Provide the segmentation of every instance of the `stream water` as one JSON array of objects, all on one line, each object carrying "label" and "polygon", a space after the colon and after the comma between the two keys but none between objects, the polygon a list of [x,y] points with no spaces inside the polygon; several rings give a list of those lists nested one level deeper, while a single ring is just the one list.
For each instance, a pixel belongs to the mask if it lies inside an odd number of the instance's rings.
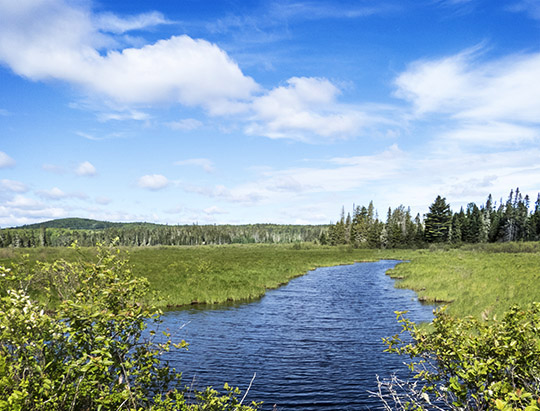
[{"label": "stream water", "polygon": [[404,358],[383,352],[382,337],[389,337],[401,330],[393,311],[409,310],[408,318],[418,322],[431,321],[433,307],[419,304],[413,291],[394,288],[394,281],[384,273],[396,265],[397,261],[384,260],[376,262],[316,269],[278,289],[270,291],[260,300],[240,305],[194,307],[165,313],[163,327],[169,328],[175,338],[185,339],[190,345],[188,352],[167,357],[171,365],[183,373],[183,383],[201,389],[209,385],[221,390],[225,381],[245,392],[255,374],[255,378],[244,403],[252,401],[264,401],[263,410],[271,410],[276,403],[278,410],[327,411],[377,409],[381,404],[367,392],[377,390],[376,375],[387,378],[393,373],[406,377],[409,371],[403,364]]}]

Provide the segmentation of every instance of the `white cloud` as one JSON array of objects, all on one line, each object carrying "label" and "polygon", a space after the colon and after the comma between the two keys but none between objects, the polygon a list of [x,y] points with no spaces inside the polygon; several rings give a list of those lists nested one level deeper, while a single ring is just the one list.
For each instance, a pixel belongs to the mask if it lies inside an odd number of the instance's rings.
[{"label": "white cloud", "polygon": [[35,80],[56,79],[80,86],[92,95],[96,94],[124,104],[148,104],[160,102],[180,103],[192,106],[201,106],[213,113],[222,113],[240,109],[236,103],[249,98],[259,87],[251,78],[244,75],[236,63],[219,47],[204,40],[197,40],[185,35],[177,36],[138,48],[126,48],[117,52],[115,39],[100,30],[121,31],[163,22],[163,18],[155,13],[121,19],[112,15],[94,16],[91,10],[59,0],[37,0],[21,4],[4,0],[0,1],[0,59],[19,75]]},{"label": "white cloud", "polygon": [[148,121],[151,117],[146,113],[136,110],[126,109],[123,111],[102,113],[98,114],[98,120],[104,122],[112,120],[119,121],[131,120],[140,121]]},{"label": "white cloud", "polygon": [[397,96],[407,99],[414,104],[419,114],[434,112],[448,113],[457,118],[472,120],[502,120],[540,123],[540,101],[537,97],[540,93],[540,83],[537,79],[540,71],[540,53],[525,54],[509,56],[501,59],[483,62],[478,61],[475,49],[437,60],[416,62],[397,78],[396,83],[398,87]]},{"label": "white cloud", "polygon": [[15,160],[5,153],[1,151],[0,152],[0,168],[5,168],[12,167],[16,164]]},{"label": "white cloud", "polygon": [[6,202],[6,205],[12,208],[17,208],[27,210],[32,210],[41,209],[44,205],[34,199],[20,195],[16,195],[11,201]]},{"label": "white cloud", "polygon": [[417,61],[396,79],[397,90],[396,95],[411,102],[415,109],[415,116],[423,119],[438,115],[444,116],[434,119],[451,131],[439,131],[439,137],[465,143],[486,146],[532,143],[540,137],[540,84],[537,77],[540,72],[540,53],[518,54],[490,60],[481,60],[481,48],[477,47],[442,59]]},{"label": "white cloud", "polygon": [[294,77],[288,80],[286,86],[277,87],[260,97],[255,98],[252,105],[253,114],[252,121],[245,130],[249,134],[257,134],[272,138],[288,138],[300,140],[309,140],[311,136],[330,138],[348,137],[359,131],[360,127],[367,123],[367,118],[364,113],[352,108],[338,105],[336,100],[341,91],[327,79],[319,78]]},{"label": "white cloud", "polygon": [[211,160],[204,158],[193,158],[195,159],[191,159],[183,160],[175,162],[175,165],[186,166],[195,166],[203,168],[203,170],[207,172],[208,173],[215,171],[215,169]]},{"label": "white cloud", "polygon": [[20,195],[16,195],[13,199],[7,201],[0,205],[0,225],[7,226],[16,226],[25,224],[29,224],[51,219],[65,217],[69,214],[65,209],[58,207],[50,207],[32,198]]},{"label": "white cloud", "polygon": [[7,179],[3,179],[1,180],[0,181],[0,186],[5,189],[9,191],[20,193],[24,193],[24,192],[28,191],[28,188],[24,183],[17,181]]},{"label": "white cloud", "polygon": [[169,185],[169,180],[165,176],[157,174],[151,175],[145,175],[139,178],[138,183],[139,187],[151,190],[157,190],[165,188]]},{"label": "white cloud", "polygon": [[80,176],[94,176],[98,173],[96,169],[90,162],[86,161],[82,163],[76,168],[75,173]]}]

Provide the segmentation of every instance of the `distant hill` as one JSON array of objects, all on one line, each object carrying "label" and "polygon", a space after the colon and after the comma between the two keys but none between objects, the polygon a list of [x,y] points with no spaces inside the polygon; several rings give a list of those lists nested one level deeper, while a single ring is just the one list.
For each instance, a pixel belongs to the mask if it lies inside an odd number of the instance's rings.
[{"label": "distant hill", "polygon": [[125,225],[125,223],[117,223],[81,218],[65,218],[61,219],[57,219],[34,224],[25,225],[15,228],[28,229],[51,228],[59,228],[75,230],[101,230],[116,227],[121,227]]}]

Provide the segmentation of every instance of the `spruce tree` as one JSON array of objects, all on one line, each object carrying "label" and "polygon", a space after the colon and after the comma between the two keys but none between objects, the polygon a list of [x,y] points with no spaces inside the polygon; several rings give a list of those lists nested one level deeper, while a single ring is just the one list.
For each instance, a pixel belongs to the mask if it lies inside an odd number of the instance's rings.
[{"label": "spruce tree", "polygon": [[446,203],[446,199],[438,195],[434,202],[429,208],[429,212],[425,216],[425,238],[428,243],[440,243],[448,241],[451,227],[452,215],[449,204]]}]

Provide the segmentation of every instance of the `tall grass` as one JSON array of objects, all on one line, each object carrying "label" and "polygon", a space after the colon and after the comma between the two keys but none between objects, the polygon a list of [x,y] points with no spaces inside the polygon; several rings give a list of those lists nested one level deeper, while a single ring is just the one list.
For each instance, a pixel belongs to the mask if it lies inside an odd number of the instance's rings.
[{"label": "tall grass", "polygon": [[349,248],[326,247],[305,245],[230,245],[226,246],[191,247],[162,247],[158,249],[140,248],[130,250],[130,259],[133,264],[135,273],[146,276],[158,294],[156,303],[161,306],[173,306],[197,303],[216,303],[247,300],[261,297],[267,289],[275,288],[317,267],[352,263],[356,261],[373,261],[382,258],[399,258],[398,253],[392,251],[384,252],[377,250],[356,250]]},{"label": "tall grass", "polygon": [[493,244],[472,248],[441,250],[422,250],[413,252],[409,263],[398,265],[388,273],[393,277],[399,279],[396,286],[415,290],[422,301],[450,303],[447,312],[461,316],[471,315],[481,318],[491,318],[495,315],[500,316],[510,307],[515,304],[525,305],[534,301],[540,301],[540,254],[538,246],[528,245],[524,247],[518,244],[508,245]]},{"label": "tall grass", "polygon": [[[460,249],[444,248],[432,248],[428,250],[360,250],[347,247],[330,247],[307,244],[281,245],[248,245],[160,247],[142,247],[126,249],[135,274],[148,278],[155,296],[153,303],[164,308],[199,303],[210,304],[254,299],[264,295],[266,290],[277,287],[317,267],[352,263],[358,261],[374,261],[385,258],[407,260],[388,273],[397,279],[396,286],[415,290],[421,300],[449,302],[449,312],[461,316],[471,315],[488,318],[501,314],[514,304],[525,304],[540,300],[540,243],[508,243],[467,246]],[[38,248],[34,249],[0,249],[0,264],[5,265],[28,252],[30,262],[37,260],[50,261],[58,258],[75,259],[88,259],[95,250],[91,248],[83,248],[77,252],[68,248]]]},{"label": "tall grass", "polygon": [[[265,244],[251,245],[140,247],[126,249],[134,274],[148,278],[155,296],[152,303],[161,307],[174,307],[196,303],[216,304],[231,301],[244,301],[261,297],[267,289],[275,288],[317,267],[352,263],[358,261],[374,261],[383,258],[404,258],[407,253],[403,251],[360,250],[347,247],[326,247],[305,243],[289,245],[269,245]],[[95,250],[91,248],[83,248],[78,252],[65,248],[37,248],[24,250],[12,249],[4,249],[0,255],[0,265],[21,257],[22,253],[28,253],[30,260],[51,261],[58,258],[72,260],[76,258],[87,259]]]}]

